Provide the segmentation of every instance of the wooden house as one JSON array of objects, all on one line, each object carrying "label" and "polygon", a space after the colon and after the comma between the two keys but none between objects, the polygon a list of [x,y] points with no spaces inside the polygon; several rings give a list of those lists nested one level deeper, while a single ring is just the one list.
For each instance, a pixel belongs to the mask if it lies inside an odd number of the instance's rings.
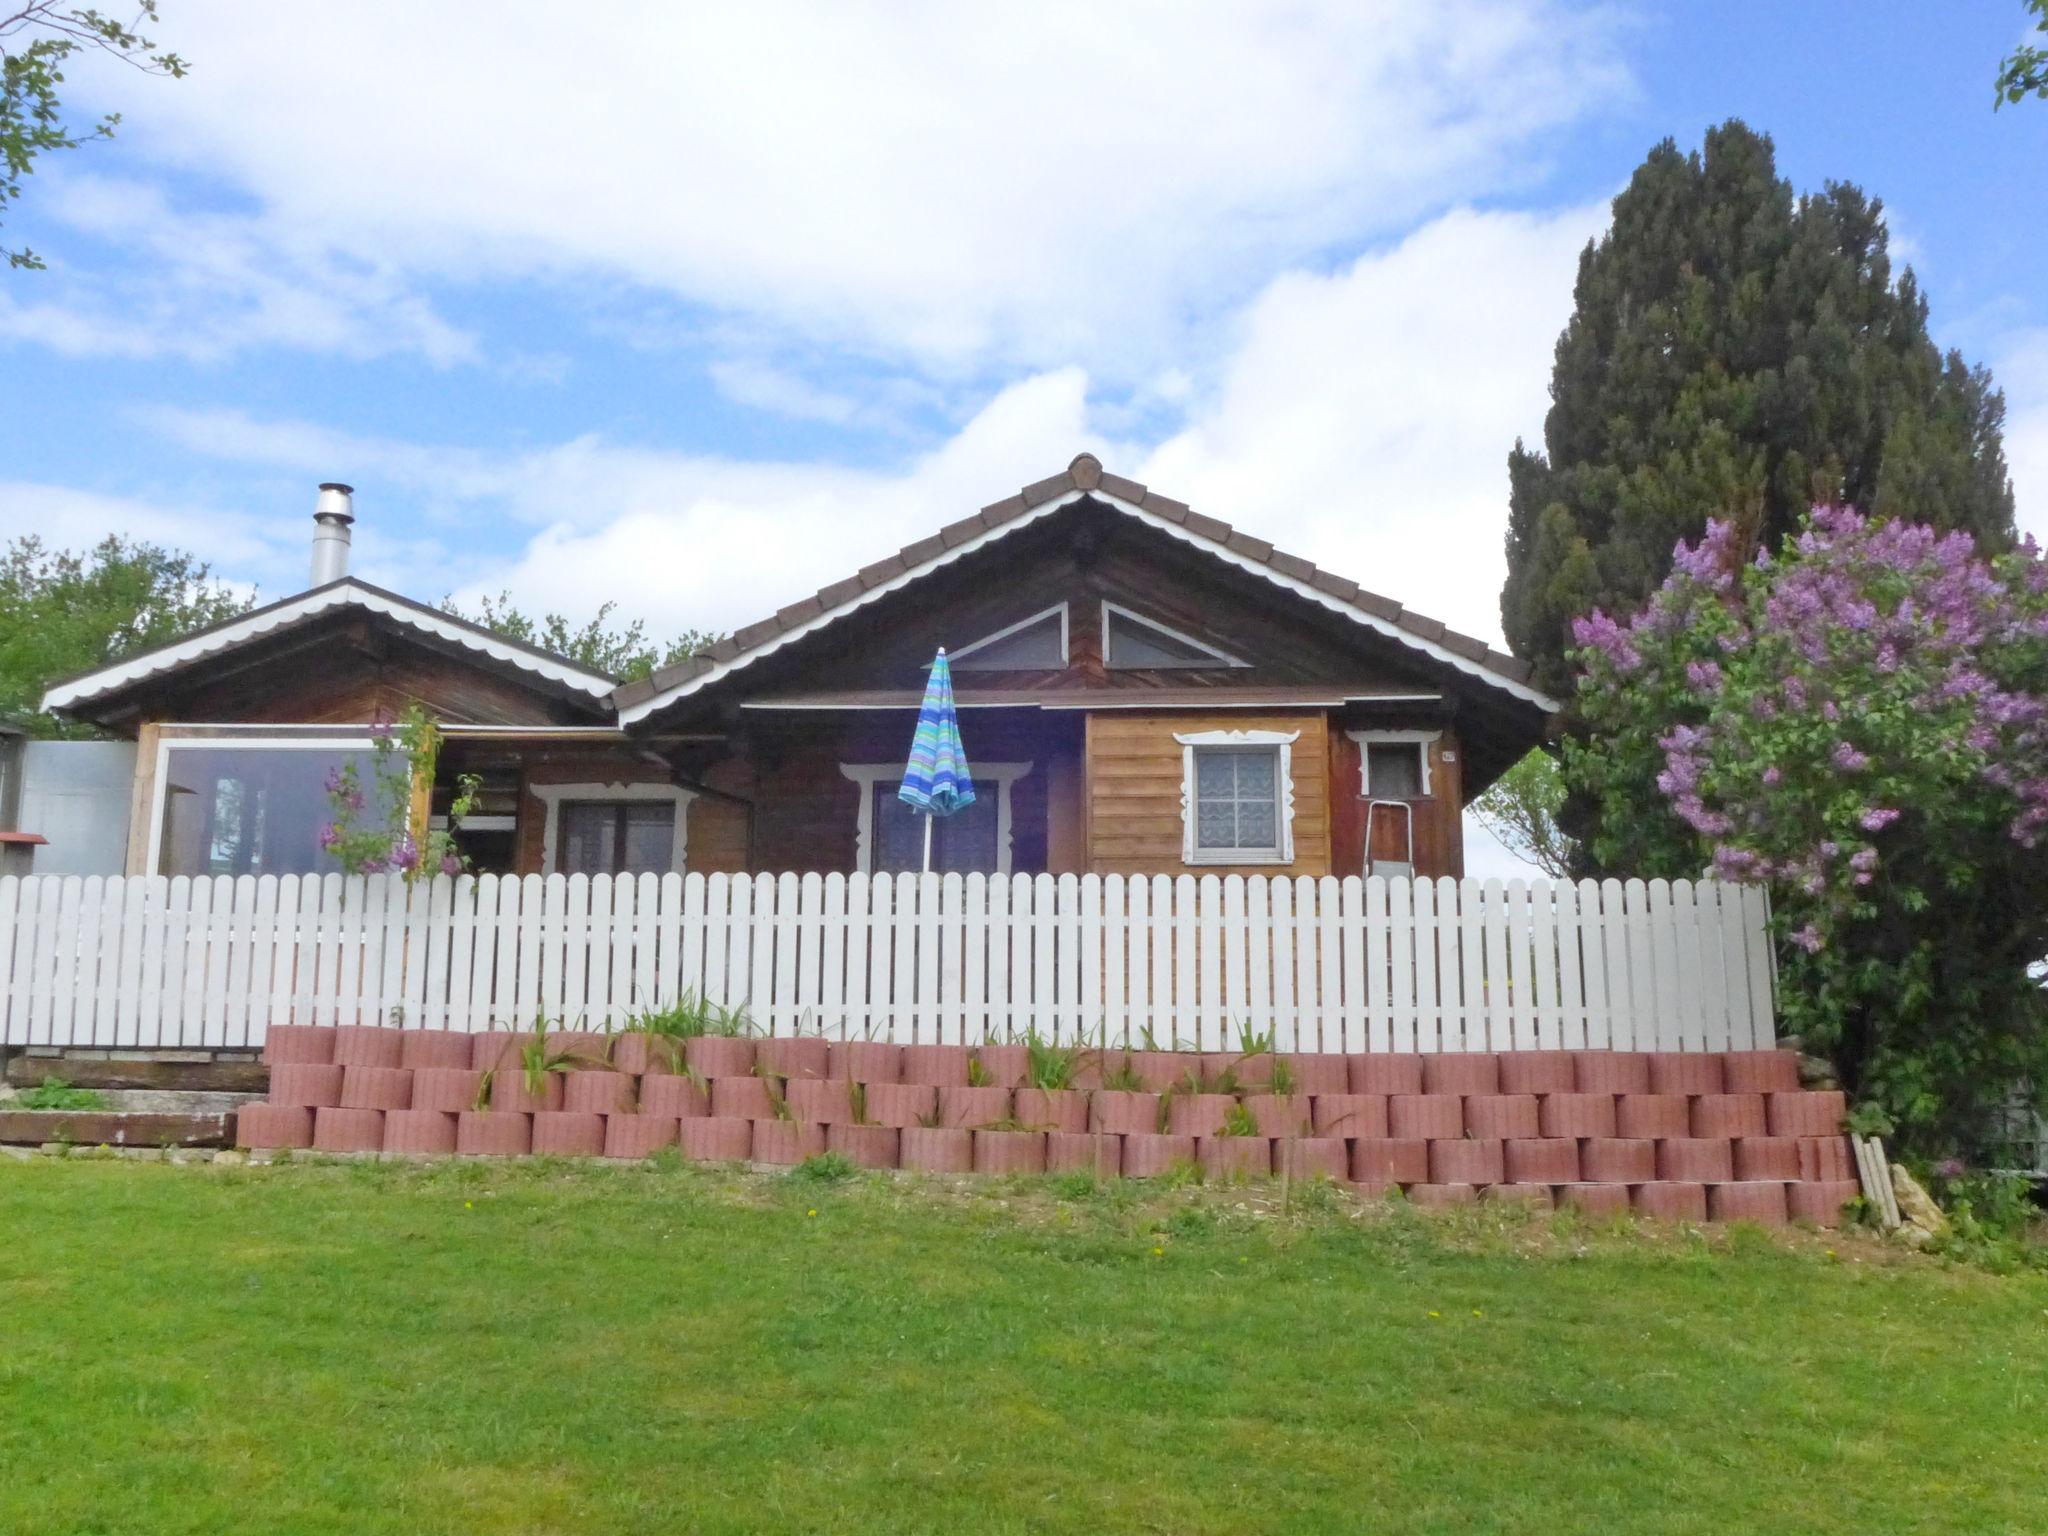
[{"label": "wooden house", "polygon": [[333,866],[319,846],[329,768],[370,748],[369,726],[417,700],[446,724],[437,812],[455,773],[477,773],[484,788],[461,839],[479,872],[878,871],[918,867],[922,826],[894,797],[932,654],[947,649],[978,800],[935,830],[935,868],[1010,873],[1462,874],[1461,808],[1541,738],[1555,709],[1516,660],[1103,468],[1083,453],[1063,472],[950,525],[648,679],[624,683],[348,575],[349,488],[323,486],[310,590],[51,688],[44,705],[138,741],[127,872],[202,875],[312,872]]}]

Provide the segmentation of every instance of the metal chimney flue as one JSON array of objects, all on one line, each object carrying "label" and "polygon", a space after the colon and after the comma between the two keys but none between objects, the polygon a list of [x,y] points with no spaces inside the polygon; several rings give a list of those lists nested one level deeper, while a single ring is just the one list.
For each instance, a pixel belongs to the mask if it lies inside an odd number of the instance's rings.
[{"label": "metal chimney flue", "polygon": [[348,573],[353,517],[351,486],[337,482],[321,483],[314,518],[316,525],[312,546],[310,586],[316,588],[345,577]]}]

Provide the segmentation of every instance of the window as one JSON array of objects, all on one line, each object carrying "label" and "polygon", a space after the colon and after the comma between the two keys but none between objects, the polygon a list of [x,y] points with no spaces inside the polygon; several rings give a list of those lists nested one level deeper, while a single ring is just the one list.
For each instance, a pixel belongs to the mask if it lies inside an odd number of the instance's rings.
[{"label": "window", "polygon": [[375,756],[367,741],[242,744],[207,738],[189,742],[165,741],[159,754],[154,873],[176,876],[321,874],[340,871],[338,861],[320,848],[320,834],[333,815],[325,783],[329,772],[352,760],[365,787],[373,784]]},{"label": "window", "polygon": [[[950,816],[937,819],[932,826],[932,869],[936,872],[996,872],[997,822],[1001,789],[994,781],[975,781],[975,802]],[[922,871],[926,817],[898,799],[895,783],[879,782],[870,788],[872,837],[869,867],[872,872]]]},{"label": "window", "polygon": [[675,804],[646,801],[568,801],[560,810],[560,851],[556,868],[566,874],[667,873],[671,869],[676,810]]},{"label": "window", "polygon": [[[936,872],[1010,874],[1012,850],[1012,792],[1015,782],[1030,772],[1030,763],[983,763],[975,766],[973,778],[976,798],[972,806],[933,823],[932,870]],[[897,799],[903,764],[840,764],[841,774],[860,788],[855,831],[855,869],[868,873],[922,871],[926,818]]]},{"label": "window", "polygon": [[1361,764],[1360,796],[1370,800],[1413,800],[1432,796],[1429,748],[1441,738],[1440,730],[1363,730],[1346,733],[1359,745]]},{"label": "window", "polygon": [[1190,864],[1287,864],[1293,861],[1291,747],[1298,733],[1232,730],[1175,735],[1183,747],[1183,862]]},{"label": "window", "polygon": [[543,804],[542,873],[682,873],[686,870],[688,808],[696,792],[666,783],[572,783],[568,784],[529,784],[526,792]]},{"label": "window", "polygon": [[1063,669],[1068,663],[1068,609],[1064,602],[983,637],[949,653],[949,661],[954,670],[983,671],[1035,671]]},{"label": "window", "polygon": [[1209,669],[1239,667],[1247,664],[1217,648],[1107,601],[1102,606],[1102,631],[1105,665],[1114,669]]}]

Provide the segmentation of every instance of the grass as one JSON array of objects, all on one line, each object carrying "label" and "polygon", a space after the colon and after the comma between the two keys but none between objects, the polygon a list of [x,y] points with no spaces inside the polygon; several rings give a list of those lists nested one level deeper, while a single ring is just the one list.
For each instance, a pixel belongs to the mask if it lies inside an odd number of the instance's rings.
[{"label": "grass", "polygon": [[1285,1210],[1272,1190],[1097,1187],[1084,1178],[948,1185],[815,1167],[796,1178],[656,1165],[312,1164],[226,1170],[72,1159],[0,1165],[0,1530],[16,1533],[749,1532],[1998,1532],[2048,1529],[2039,1435],[2048,1417],[2048,1276],[1992,1275],[1850,1237],[1595,1227],[1492,1209],[1429,1215],[1302,1188]]}]

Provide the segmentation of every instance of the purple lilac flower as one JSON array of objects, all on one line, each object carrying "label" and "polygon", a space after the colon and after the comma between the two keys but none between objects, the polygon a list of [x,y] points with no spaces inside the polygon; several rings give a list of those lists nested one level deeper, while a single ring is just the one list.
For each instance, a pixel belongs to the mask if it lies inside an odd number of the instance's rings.
[{"label": "purple lilac flower", "polygon": [[1809,923],[1790,935],[1791,941],[1809,954],[1816,954],[1823,948],[1824,942],[1816,926]]},{"label": "purple lilac flower", "polygon": [[1832,761],[1837,769],[1846,773],[1860,772],[1869,765],[1869,758],[1846,740],[1836,743],[1832,756]]},{"label": "purple lilac flower", "polygon": [[453,853],[444,854],[441,864],[441,872],[445,875],[456,876],[462,873],[462,862],[459,856]]},{"label": "purple lilac flower", "polygon": [[1860,819],[1860,823],[1864,830],[1874,833],[1882,831],[1898,819],[1901,813],[1898,809],[1886,807],[1875,807],[1864,812]]}]

